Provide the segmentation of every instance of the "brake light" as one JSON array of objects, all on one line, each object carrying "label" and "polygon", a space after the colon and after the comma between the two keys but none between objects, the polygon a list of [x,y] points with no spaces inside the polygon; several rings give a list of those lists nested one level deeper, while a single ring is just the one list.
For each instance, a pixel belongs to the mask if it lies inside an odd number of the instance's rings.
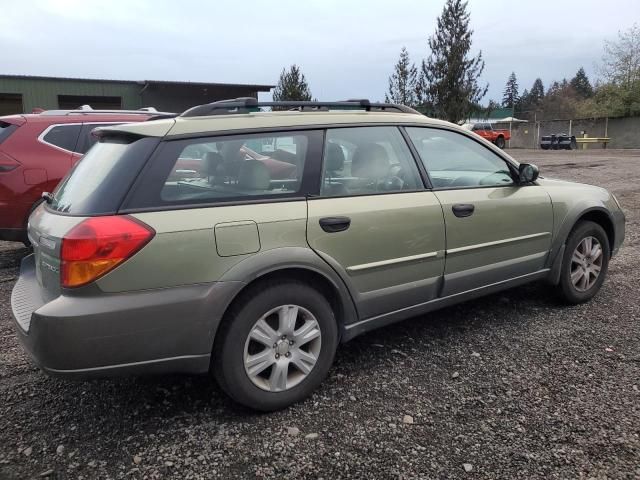
[{"label": "brake light", "polygon": [[63,287],[71,288],[86,285],[104,275],[131,257],[146,245],[155,236],[155,231],[147,225],[131,217],[125,216],[105,216],[89,218],[72,228],[62,240],[61,253],[61,282]]}]

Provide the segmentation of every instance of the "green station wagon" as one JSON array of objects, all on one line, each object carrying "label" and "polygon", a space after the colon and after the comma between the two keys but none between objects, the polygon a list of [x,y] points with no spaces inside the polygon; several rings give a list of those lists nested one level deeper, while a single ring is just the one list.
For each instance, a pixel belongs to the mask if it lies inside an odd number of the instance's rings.
[{"label": "green station wagon", "polygon": [[226,392],[239,403],[264,411],[282,408],[307,397],[328,375],[338,344],[376,327],[528,282],[546,279],[569,304],[590,300],[605,280],[608,263],[623,241],[625,218],[615,197],[602,188],[541,178],[535,165],[520,164],[489,142],[452,124],[425,117],[404,106],[359,102],[258,102],[254,99],[239,99],[197,106],[176,117],[97,129],[99,140],[30,218],[28,232],[35,253],[23,259],[20,276],[11,298],[19,338],[40,367],[52,375],[85,377],[160,372],[212,373]]}]

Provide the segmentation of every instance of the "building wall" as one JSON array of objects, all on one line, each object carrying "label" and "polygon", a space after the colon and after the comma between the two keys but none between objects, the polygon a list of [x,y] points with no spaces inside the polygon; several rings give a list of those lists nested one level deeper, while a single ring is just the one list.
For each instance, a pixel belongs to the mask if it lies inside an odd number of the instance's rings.
[{"label": "building wall", "polygon": [[[179,113],[193,106],[220,100],[241,97],[257,97],[256,86],[200,84],[179,84],[167,82],[151,82],[147,83],[131,81],[93,81],[66,79],[21,77],[17,78],[4,78],[0,76],[0,102],[2,102],[2,94],[22,94],[22,111],[9,112],[4,110],[16,108],[16,103],[5,96],[3,114],[16,113],[31,113],[34,108],[51,109],[61,108],[58,101],[58,95],[97,97],[120,97],[122,109],[137,109],[143,107],[154,107],[161,111],[174,112]],[[88,100],[77,104],[87,103],[91,105],[92,101]]]},{"label": "building wall", "polygon": [[22,94],[23,112],[30,113],[34,108],[53,109],[58,109],[58,95],[114,96],[122,98],[122,109],[136,109],[141,107],[139,92],[142,86],[132,82],[90,82],[75,80],[40,79],[26,78],[0,78],[0,93],[9,93]]},{"label": "building wall", "polygon": [[160,111],[177,112],[182,112],[194,106],[221,100],[243,97],[257,97],[257,92],[250,87],[205,86],[187,85],[180,85],[160,83],[151,83],[142,91],[141,106],[150,106],[154,107]]}]

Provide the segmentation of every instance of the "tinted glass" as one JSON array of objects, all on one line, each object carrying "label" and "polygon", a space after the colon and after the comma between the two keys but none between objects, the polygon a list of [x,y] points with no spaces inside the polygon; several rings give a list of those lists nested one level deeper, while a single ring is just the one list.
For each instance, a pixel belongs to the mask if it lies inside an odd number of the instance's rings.
[{"label": "tinted glass", "polygon": [[3,122],[0,122],[0,143],[1,143],[9,137],[18,127],[18,126]]},{"label": "tinted glass", "polygon": [[76,146],[81,128],[81,125],[59,125],[50,129],[43,138],[44,141],[51,144],[69,151],[74,151]]},{"label": "tinted glass", "polygon": [[416,127],[410,127],[406,129],[420,156],[429,174],[433,186],[437,188],[447,188],[513,185],[513,180],[507,162],[486,147],[462,134],[445,130]]},{"label": "tinted glass", "polygon": [[321,194],[327,196],[361,195],[415,190],[423,187],[416,164],[404,139],[397,127],[359,127],[349,128],[331,129],[327,131],[324,156],[323,175]]},{"label": "tinted glass", "polygon": [[75,150],[77,153],[84,154],[98,141],[98,137],[91,134],[91,132],[96,128],[100,127],[104,127],[113,125],[117,125],[117,123],[101,123],[97,124],[83,124],[78,143]]},{"label": "tinted glass", "polygon": [[173,153],[172,166],[165,178],[160,193],[160,203],[192,203],[244,199],[259,196],[274,197],[295,195],[300,192],[302,177],[309,150],[309,132],[294,133],[279,133],[255,135],[240,135],[191,140],[175,153]]},{"label": "tinted glass", "polygon": [[53,200],[48,207],[61,212],[84,215],[106,213],[116,213],[125,195],[152,151],[157,145],[160,140],[153,138],[145,138],[133,142],[129,139],[119,138],[113,138],[97,142],[74,167],[58,186],[54,192]]}]

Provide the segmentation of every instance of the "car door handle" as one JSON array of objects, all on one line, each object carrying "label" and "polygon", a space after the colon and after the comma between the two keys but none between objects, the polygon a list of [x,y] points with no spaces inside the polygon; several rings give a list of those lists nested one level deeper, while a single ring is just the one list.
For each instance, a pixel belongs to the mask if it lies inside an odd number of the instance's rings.
[{"label": "car door handle", "polygon": [[453,212],[456,217],[469,217],[474,213],[475,207],[473,204],[455,204],[451,207]]},{"label": "car door handle", "polygon": [[325,232],[332,233],[344,231],[348,229],[351,223],[351,219],[347,217],[327,217],[319,219],[319,223],[321,227]]}]

